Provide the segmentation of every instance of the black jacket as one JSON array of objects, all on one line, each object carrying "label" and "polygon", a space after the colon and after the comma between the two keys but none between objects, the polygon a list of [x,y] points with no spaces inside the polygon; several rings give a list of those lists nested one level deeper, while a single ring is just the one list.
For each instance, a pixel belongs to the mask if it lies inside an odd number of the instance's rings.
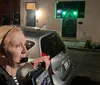
[{"label": "black jacket", "polygon": [[16,85],[15,81],[14,81],[12,76],[8,74],[8,73],[1,65],[0,68],[0,85]]}]

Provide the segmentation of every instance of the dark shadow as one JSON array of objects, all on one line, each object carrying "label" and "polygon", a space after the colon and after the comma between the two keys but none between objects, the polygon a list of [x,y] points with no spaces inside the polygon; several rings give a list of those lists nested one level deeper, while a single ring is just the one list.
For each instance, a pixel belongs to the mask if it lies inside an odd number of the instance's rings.
[{"label": "dark shadow", "polygon": [[77,76],[73,78],[70,85],[100,85],[100,82],[96,81],[93,81],[91,78],[82,76]]},{"label": "dark shadow", "polygon": [[8,15],[4,15],[3,17],[3,21],[2,25],[9,25],[10,21],[10,16]]}]

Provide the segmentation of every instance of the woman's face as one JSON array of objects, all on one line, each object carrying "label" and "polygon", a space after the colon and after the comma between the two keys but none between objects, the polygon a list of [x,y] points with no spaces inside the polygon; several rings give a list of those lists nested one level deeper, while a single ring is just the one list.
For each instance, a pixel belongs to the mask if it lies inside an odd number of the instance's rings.
[{"label": "woman's face", "polygon": [[14,62],[19,63],[22,58],[26,57],[26,50],[27,52],[26,47],[26,41],[25,37],[22,32],[18,31],[16,32],[12,32],[8,35],[10,36],[7,36],[7,39],[10,41],[6,43],[6,49],[5,47],[6,55],[4,55]]}]

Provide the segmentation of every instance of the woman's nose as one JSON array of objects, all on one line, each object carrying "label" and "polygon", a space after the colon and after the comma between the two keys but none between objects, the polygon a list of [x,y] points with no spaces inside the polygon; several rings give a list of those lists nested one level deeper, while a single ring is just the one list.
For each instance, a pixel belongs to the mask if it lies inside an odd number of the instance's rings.
[{"label": "woman's nose", "polygon": [[23,46],[22,50],[22,54],[25,54],[27,51],[26,46]]}]

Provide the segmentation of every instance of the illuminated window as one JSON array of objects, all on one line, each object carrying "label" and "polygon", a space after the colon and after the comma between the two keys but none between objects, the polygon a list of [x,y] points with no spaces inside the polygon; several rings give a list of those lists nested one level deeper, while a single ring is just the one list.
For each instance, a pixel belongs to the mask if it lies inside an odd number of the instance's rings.
[{"label": "illuminated window", "polygon": [[65,12],[69,10],[69,9],[73,11],[73,15],[78,17],[79,18],[84,18],[85,16],[85,1],[57,1],[56,6],[56,18],[61,18],[68,12]]},{"label": "illuminated window", "polygon": [[36,8],[36,3],[30,2],[26,2],[26,10],[35,10]]}]

